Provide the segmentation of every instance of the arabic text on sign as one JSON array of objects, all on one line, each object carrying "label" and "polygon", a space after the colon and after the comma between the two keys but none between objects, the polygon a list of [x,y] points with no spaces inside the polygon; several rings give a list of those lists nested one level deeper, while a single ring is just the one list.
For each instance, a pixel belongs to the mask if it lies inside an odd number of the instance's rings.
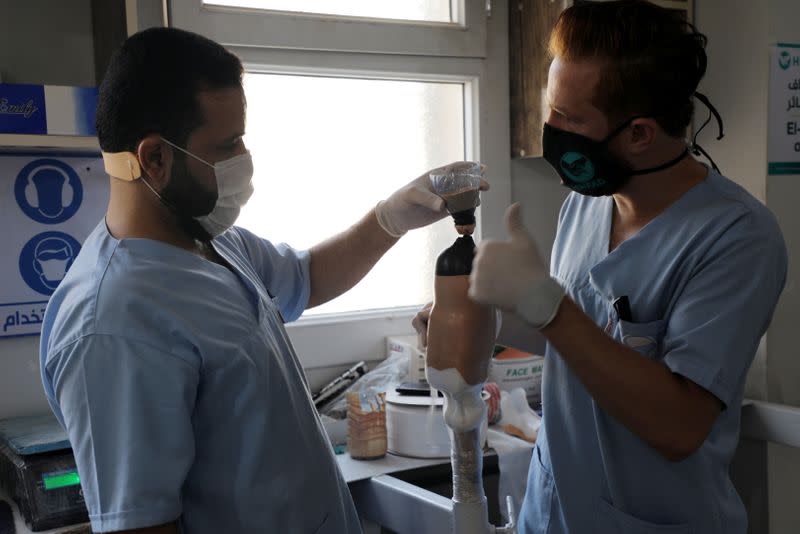
[{"label": "arabic text on sign", "polygon": [[18,311],[7,315],[3,327],[3,332],[7,333],[9,329],[19,326],[42,323],[44,317],[45,309],[44,307],[39,310],[32,309],[27,313],[22,313]]}]

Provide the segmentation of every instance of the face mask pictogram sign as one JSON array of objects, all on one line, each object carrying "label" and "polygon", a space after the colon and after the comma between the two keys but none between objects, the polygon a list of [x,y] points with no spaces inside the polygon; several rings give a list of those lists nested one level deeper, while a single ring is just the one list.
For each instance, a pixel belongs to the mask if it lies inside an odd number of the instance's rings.
[{"label": "face mask pictogram sign", "polygon": [[99,154],[49,151],[45,152],[0,152],[0,239],[3,252],[0,256],[0,337],[12,337],[39,334],[49,298],[66,275],[81,249],[81,244],[103,218],[108,202],[108,179]]}]

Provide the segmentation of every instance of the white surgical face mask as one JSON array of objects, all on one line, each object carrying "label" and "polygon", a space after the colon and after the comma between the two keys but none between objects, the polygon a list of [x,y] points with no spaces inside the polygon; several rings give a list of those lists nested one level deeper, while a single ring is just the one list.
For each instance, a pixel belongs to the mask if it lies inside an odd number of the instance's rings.
[{"label": "white surgical face mask", "polygon": [[168,144],[214,169],[218,196],[215,206],[209,214],[195,218],[199,223],[213,238],[228,230],[236,221],[242,208],[247,202],[254,192],[252,181],[254,169],[251,155],[249,151],[235,157],[212,164],[163,138],[162,139]]}]

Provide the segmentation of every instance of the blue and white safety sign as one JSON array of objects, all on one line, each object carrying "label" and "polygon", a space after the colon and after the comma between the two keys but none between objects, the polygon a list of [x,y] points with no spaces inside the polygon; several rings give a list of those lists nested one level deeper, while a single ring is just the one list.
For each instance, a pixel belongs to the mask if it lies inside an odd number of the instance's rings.
[{"label": "blue and white safety sign", "polygon": [[0,245],[4,249],[0,259],[0,338],[39,334],[48,299],[65,276],[78,254],[82,243],[103,217],[108,203],[108,179],[99,154],[89,154],[58,152],[0,152],[0,224],[4,230],[0,235]]}]

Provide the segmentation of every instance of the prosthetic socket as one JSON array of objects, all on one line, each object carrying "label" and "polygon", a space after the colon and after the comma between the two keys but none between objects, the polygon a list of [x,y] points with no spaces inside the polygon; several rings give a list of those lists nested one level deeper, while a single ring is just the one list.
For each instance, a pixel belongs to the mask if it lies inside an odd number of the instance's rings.
[{"label": "prosthetic socket", "polygon": [[451,429],[462,432],[476,428],[480,424],[486,408],[481,396],[482,385],[487,378],[496,335],[495,313],[493,308],[476,303],[468,297],[468,280],[474,254],[475,244],[470,235],[464,235],[456,240],[453,245],[441,253],[437,261],[434,288],[434,301],[428,324],[427,377],[430,385],[444,393],[446,399],[445,422]]}]

